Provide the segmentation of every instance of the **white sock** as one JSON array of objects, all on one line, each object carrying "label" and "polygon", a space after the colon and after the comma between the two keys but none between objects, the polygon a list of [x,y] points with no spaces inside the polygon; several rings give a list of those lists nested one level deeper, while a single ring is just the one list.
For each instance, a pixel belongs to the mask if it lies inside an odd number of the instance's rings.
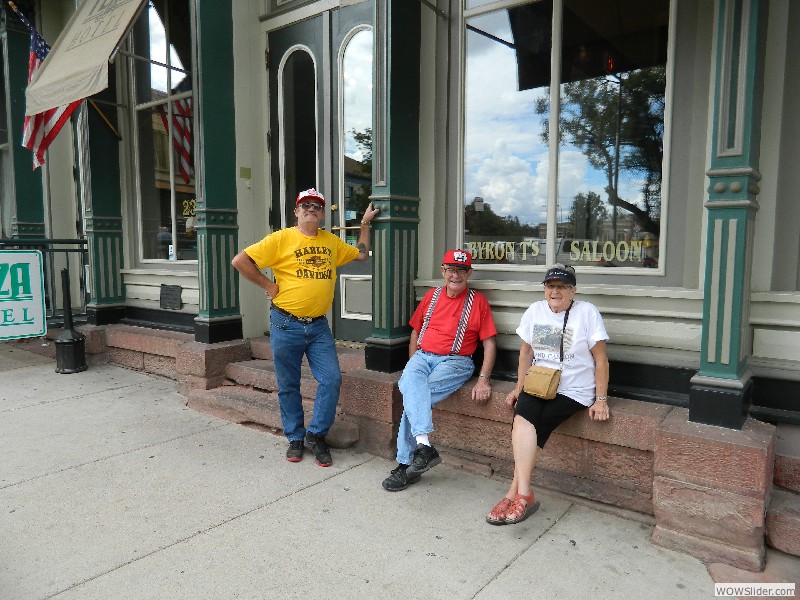
[{"label": "white sock", "polygon": [[431,444],[429,440],[428,434],[415,435],[417,444],[423,444],[427,446],[431,446]]}]

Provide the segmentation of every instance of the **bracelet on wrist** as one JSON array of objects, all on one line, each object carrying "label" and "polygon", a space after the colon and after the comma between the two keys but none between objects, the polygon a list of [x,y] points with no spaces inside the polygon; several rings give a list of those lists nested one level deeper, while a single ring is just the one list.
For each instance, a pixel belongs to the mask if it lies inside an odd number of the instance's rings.
[{"label": "bracelet on wrist", "polygon": [[479,373],[478,378],[482,378],[488,380],[491,378],[488,375],[480,374]]},{"label": "bracelet on wrist", "polygon": [[371,222],[365,221],[362,220],[360,223],[361,226],[365,226],[372,227],[372,226]]},{"label": "bracelet on wrist", "polygon": [[598,401],[605,402],[607,401],[607,396],[596,396],[596,400]]}]

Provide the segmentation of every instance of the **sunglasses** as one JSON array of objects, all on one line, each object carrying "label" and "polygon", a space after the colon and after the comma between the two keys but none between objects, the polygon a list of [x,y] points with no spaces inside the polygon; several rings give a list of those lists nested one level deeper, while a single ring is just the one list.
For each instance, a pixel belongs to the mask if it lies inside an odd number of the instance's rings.
[{"label": "sunglasses", "polygon": [[317,203],[305,202],[301,202],[298,206],[304,210],[309,211],[311,210],[316,211],[323,211],[323,205]]},{"label": "sunglasses", "polygon": [[443,270],[449,275],[465,275],[469,272],[469,268],[451,267],[443,267]]}]

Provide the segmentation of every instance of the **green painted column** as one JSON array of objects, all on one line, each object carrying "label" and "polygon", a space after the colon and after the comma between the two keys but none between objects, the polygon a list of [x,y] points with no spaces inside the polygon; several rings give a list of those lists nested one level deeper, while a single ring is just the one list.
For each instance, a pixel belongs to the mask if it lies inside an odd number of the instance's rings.
[{"label": "green painted column", "polygon": [[377,371],[390,372],[401,370],[407,361],[410,332],[408,322],[414,308],[414,280],[417,268],[417,237],[419,217],[419,168],[420,44],[421,28],[420,3],[407,0],[376,0],[376,16],[375,20],[376,102],[374,124],[375,139],[373,153],[373,204],[382,210],[374,221],[373,330],[365,349],[366,368]]},{"label": "green painted column", "polygon": [[716,83],[713,120],[711,163],[707,203],[708,216],[700,370],[692,379],[690,391],[690,421],[740,429],[748,414],[752,395],[751,374],[745,362],[751,351],[748,318],[752,253],[755,214],[759,207],[756,197],[759,192],[759,149],[763,84],[764,49],[767,30],[767,0],[718,0],[716,67]]},{"label": "green painted column", "polygon": [[230,263],[238,248],[238,228],[235,159],[234,77],[232,0],[197,0],[198,56],[199,89],[197,95],[199,129],[202,136],[199,155],[201,171],[196,208],[196,228],[198,235],[199,314],[195,321],[195,338],[197,342],[212,343],[242,338],[242,324],[239,306],[238,280]]},{"label": "green painted column", "polygon": [[[26,27],[19,21],[14,13],[3,2],[2,7],[2,22],[0,26],[0,34],[2,38],[5,79],[7,86],[8,110],[7,119],[10,165],[12,215],[11,232],[13,238],[45,238],[45,231],[42,174],[41,168],[34,171],[32,153],[21,145],[26,102],[25,97],[29,59],[30,35]],[[32,14],[25,14],[31,21],[36,15]]]},{"label": "green painted column", "polygon": [[[94,96],[95,106],[84,103],[80,109],[81,113],[76,127],[77,147],[77,161],[79,169],[85,231],[88,243],[89,287],[90,298],[87,304],[87,320],[96,326],[119,322],[125,315],[125,290],[121,271],[124,265],[123,254],[122,203],[120,185],[120,147],[118,115],[116,107],[116,86],[112,84],[105,90]],[[116,80],[115,67],[111,66],[109,73],[109,83]],[[105,116],[115,131],[104,121],[99,111]]]}]

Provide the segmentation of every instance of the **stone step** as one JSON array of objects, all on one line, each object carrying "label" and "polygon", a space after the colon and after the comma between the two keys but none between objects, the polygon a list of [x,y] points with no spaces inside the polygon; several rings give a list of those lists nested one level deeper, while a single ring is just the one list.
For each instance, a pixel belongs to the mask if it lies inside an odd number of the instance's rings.
[{"label": "stone step", "polygon": [[[343,373],[365,368],[365,360],[363,348],[353,347],[337,344],[337,352],[339,359],[340,369]],[[250,340],[253,357],[258,359],[269,360],[271,361],[273,358],[268,336],[258,337]],[[307,365],[307,360],[304,356],[302,364]]]},{"label": "stone step", "polygon": [[[279,405],[277,393],[260,391],[246,386],[227,385],[208,390],[192,390],[188,392],[187,406],[195,409],[235,423],[260,425],[280,434],[282,430]],[[359,425],[352,421],[343,419],[339,414],[325,439],[332,448],[347,448],[359,442]],[[313,402],[304,400],[303,405],[306,423],[310,422],[313,409]]]},{"label": "stone step", "polygon": [[[180,349],[186,344],[193,341],[194,337],[190,334],[152,329],[128,325],[115,324],[106,327],[104,332],[105,346],[108,361],[132,369],[155,374],[174,379],[176,378],[176,358]],[[87,345],[87,351],[92,352],[91,345]]]},{"label": "stone step", "polygon": [[277,394],[254,390],[245,386],[227,385],[208,390],[191,390],[188,395],[187,406],[219,417],[237,423],[255,423],[276,430],[281,430],[280,412],[278,403]]},{"label": "stone step", "polygon": [[252,360],[236,362],[227,364],[224,369],[224,373],[227,379],[239,385],[250,386],[261,391],[273,391],[277,392],[277,383],[276,378],[271,360],[256,359]]},{"label": "stone step", "polygon": [[117,324],[105,327],[106,346],[114,348],[142,353],[175,358],[179,347],[188,342],[194,341],[194,336],[190,334]]},{"label": "stone step", "polygon": [[[257,390],[277,393],[278,389],[277,379],[272,361],[260,359],[230,363],[225,368],[225,376],[230,380],[241,386],[249,386]],[[301,381],[300,388],[301,396],[305,399],[314,399],[318,384],[308,366],[301,366]]]},{"label": "stone step", "polygon": [[787,490],[775,488],[772,493],[772,498],[767,512],[766,523],[766,540],[768,545],[787,554],[800,557],[800,494]]},{"label": "stone step", "polygon": [[800,425],[782,424],[777,424],[776,433],[775,461],[773,482],[777,485],[792,491],[800,493]]}]

